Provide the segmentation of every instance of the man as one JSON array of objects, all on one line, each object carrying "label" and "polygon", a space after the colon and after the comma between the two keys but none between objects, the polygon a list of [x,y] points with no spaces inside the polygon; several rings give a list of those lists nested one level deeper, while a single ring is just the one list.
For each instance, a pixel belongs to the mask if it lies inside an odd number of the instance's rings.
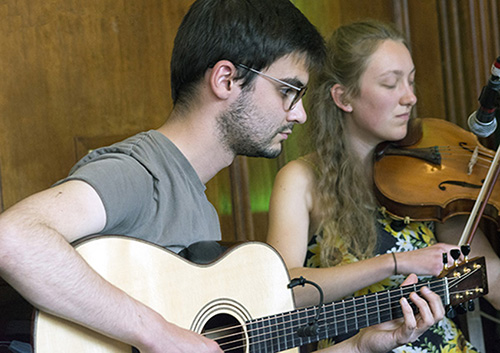
[{"label": "man", "polygon": [[[150,241],[178,252],[197,241],[221,239],[217,214],[204,195],[204,184],[223,168],[231,164],[236,155],[275,157],[280,153],[282,143],[292,131],[294,124],[305,123],[306,117],[301,100],[311,71],[324,59],[323,39],[301,13],[287,0],[198,0],[192,6],[179,28],[172,57],[172,94],[175,107],[165,124],[156,130],[142,133],[115,145],[94,151],[75,166],[68,177],[51,188],[23,200],[0,216],[0,275],[39,309],[70,320],[138,348],[141,353],[182,352],[221,352],[216,343],[193,332],[179,327],[109,283],[92,270],[69,243],[91,234],[121,234]],[[395,323],[368,330],[341,344],[336,350],[383,350],[413,339],[443,315],[439,297],[428,291],[424,295],[430,305],[413,293],[421,314],[416,318],[407,304],[403,302],[406,324]]]}]

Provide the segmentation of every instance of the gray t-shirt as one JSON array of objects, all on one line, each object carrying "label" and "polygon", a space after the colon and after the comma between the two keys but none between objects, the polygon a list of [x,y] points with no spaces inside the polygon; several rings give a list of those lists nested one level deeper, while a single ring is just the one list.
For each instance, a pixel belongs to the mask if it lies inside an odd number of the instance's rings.
[{"label": "gray t-shirt", "polygon": [[80,160],[71,170],[69,176],[57,184],[70,180],[82,180],[92,186],[100,196],[106,211],[107,221],[102,234],[113,234],[124,235],[145,240],[178,252],[193,243],[204,240],[221,240],[219,219],[215,209],[206,197],[204,185],[189,162],[173,143],[159,132],[152,130],[134,136],[111,146],[96,149]]}]

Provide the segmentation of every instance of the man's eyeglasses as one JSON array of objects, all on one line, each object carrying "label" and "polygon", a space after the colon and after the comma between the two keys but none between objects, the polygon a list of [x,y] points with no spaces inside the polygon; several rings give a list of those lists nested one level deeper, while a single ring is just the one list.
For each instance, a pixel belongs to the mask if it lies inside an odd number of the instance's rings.
[{"label": "man's eyeglasses", "polygon": [[308,86],[298,87],[291,84],[281,80],[268,75],[255,69],[254,69],[242,64],[237,64],[237,66],[250,71],[254,73],[262,76],[278,83],[285,86],[280,90],[284,97],[284,110],[288,111],[292,110],[304,95],[306,92]]}]

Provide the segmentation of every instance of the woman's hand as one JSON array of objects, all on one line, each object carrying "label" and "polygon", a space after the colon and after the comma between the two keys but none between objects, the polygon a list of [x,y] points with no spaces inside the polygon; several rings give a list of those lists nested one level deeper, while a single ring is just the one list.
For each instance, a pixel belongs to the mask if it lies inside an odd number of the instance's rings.
[{"label": "woman's hand", "polygon": [[[447,253],[447,265],[449,266],[453,265],[454,260],[449,253],[453,249],[459,249],[458,245],[453,245],[442,243],[438,243],[428,247],[412,251],[395,253],[397,265],[398,273],[403,274],[407,274],[414,273],[418,275],[427,275],[438,276],[442,271],[444,266],[443,261],[443,253]],[[461,253],[459,261],[463,261],[463,256]]]}]

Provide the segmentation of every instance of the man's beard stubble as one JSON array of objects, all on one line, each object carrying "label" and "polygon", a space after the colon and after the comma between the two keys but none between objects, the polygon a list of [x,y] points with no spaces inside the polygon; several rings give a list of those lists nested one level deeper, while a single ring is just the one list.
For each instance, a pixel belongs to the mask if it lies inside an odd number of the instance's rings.
[{"label": "man's beard stubble", "polygon": [[227,150],[237,155],[241,155],[253,157],[276,158],[281,152],[282,147],[280,143],[279,148],[273,148],[272,141],[280,131],[286,129],[282,128],[277,131],[273,128],[269,127],[269,118],[259,112],[249,98],[249,91],[243,91],[236,101],[230,106],[229,110],[221,114],[217,119],[218,133],[218,137]]}]

